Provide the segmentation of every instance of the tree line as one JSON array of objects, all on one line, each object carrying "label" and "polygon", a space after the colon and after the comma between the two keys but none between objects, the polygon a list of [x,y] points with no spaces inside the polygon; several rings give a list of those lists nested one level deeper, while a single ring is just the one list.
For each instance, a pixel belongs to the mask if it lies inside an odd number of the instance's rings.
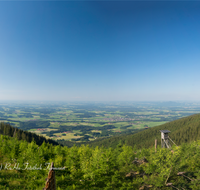
[{"label": "tree line", "polygon": [[24,140],[28,142],[33,142],[31,141],[35,140],[36,144],[40,146],[43,142],[49,143],[54,145],[58,145],[60,144],[55,141],[50,139],[46,139],[45,137],[37,135],[37,134],[25,131],[18,128],[12,127],[10,124],[2,122],[0,124],[0,134],[5,135],[7,135],[11,137],[15,137],[19,140]]}]

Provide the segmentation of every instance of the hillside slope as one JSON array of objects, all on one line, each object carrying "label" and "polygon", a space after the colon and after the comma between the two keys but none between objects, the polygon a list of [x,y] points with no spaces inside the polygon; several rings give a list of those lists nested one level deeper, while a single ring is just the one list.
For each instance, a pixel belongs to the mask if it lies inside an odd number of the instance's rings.
[{"label": "hillside slope", "polygon": [[185,143],[194,141],[200,139],[200,114],[197,114],[186,117],[173,121],[169,122],[165,124],[147,129],[142,131],[135,134],[116,136],[98,141],[88,142],[87,144],[91,146],[98,146],[111,147],[115,147],[119,144],[120,140],[122,144],[126,144],[130,146],[136,146],[139,148],[143,147],[148,148],[153,146],[156,138],[158,140],[158,144],[160,144],[161,143],[160,138],[161,138],[161,134],[159,130],[167,129],[168,130],[172,132],[170,133],[169,134],[170,138],[178,145]]}]

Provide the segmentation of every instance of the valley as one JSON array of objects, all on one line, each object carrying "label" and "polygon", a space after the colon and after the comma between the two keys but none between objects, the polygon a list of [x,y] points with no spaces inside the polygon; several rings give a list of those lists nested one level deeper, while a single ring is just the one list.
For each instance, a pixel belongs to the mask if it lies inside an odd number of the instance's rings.
[{"label": "valley", "polygon": [[0,102],[0,121],[11,124],[14,127],[41,135],[48,139],[77,142],[87,142],[106,137],[117,136],[117,135],[134,133],[138,131],[161,125],[174,120],[200,112],[200,103],[190,103],[182,102],[184,103],[170,102],[99,102],[95,103],[87,102],[75,102],[69,103],[63,102],[31,103],[12,103]]}]

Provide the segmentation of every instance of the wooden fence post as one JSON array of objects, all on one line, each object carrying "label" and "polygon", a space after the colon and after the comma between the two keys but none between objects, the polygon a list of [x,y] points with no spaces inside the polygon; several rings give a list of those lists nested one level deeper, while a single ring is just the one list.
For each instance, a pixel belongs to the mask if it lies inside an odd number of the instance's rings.
[{"label": "wooden fence post", "polygon": [[53,162],[52,162],[50,170],[48,175],[48,179],[47,177],[45,188],[42,189],[44,190],[56,190],[56,184],[55,175],[55,171],[53,169],[54,165]]}]

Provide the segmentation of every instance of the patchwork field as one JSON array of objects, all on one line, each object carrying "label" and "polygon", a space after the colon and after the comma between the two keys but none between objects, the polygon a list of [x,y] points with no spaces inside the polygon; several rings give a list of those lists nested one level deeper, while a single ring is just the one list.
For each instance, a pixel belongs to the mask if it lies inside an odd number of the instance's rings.
[{"label": "patchwork field", "polygon": [[84,141],[90,141],[98,138],[120,134],[130,133],[139,129],[144,129],[160,125],[173,120],[200,112],[200,103],[182,103],[172,102],[164,103],[160,102],[140,103],[127,102],[115,103],[82,103],[62,103],[55,104],[51,103],[41,104],[28,104],[0,103],[0,122],[10,123],[12,126],[35,133],[39,134],[52,139],[57,140]]}]

